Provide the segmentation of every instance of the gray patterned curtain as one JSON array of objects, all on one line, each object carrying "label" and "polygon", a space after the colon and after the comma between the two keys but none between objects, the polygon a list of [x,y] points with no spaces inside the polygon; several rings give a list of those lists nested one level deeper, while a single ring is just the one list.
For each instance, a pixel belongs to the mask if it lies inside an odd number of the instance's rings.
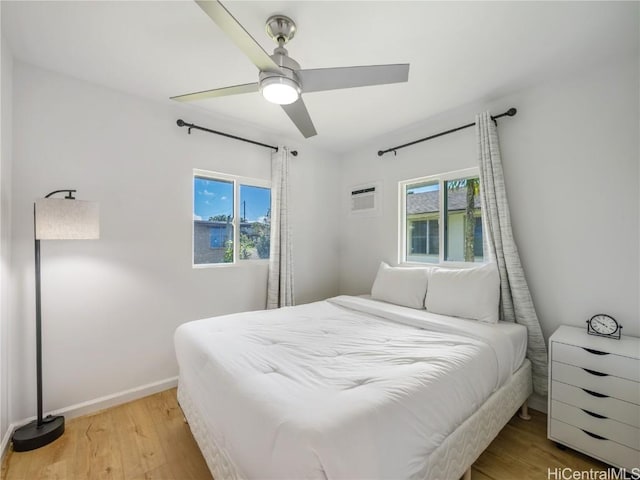
[{"label": "gray patterned curtain", "polygon": [[291,231],[289,223],[288,203],[289,191],[289,152],[287,147],[279,146],[278,151],[272,154],[271,161],[271,175],[272,179],[271,198],[271,224],[269,269],[267,287],[267,299],[266,308],[270,309],[294,305],[294,293]]},{"label": "gray patterned curtain", "polygon": [[480,191],[486,242],[485,248],[490,260],[497,263],[500,275],[501,287],[500,316],[501,320],[514,322],[525,326],[528,331],[528,340],[527,357],[532,362],[534,392],[546,396],[548,387],[547,380],[548,360],[546,347],[537,315],[532,300],[513,236],[502,167],[496,126],[487,111],[476,116],[476,130],[481,187]]}]

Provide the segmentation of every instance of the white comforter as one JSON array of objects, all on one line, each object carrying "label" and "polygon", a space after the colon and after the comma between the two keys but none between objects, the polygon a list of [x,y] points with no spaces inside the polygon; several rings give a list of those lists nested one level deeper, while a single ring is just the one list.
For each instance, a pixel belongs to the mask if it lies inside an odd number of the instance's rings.
[{"label": "white comforter", "polygon": [[477,322],[463,321],[356,297],[341,296],[322,302],[276,310],[237,314],[190,322],[179,327],[174,337],[180,372],[180,381],[204,416],[207,428],[220,448],[225,450],[243,477],[292,479],[313,478],[419,478],[430,452],[485,401],[512,373],[514,361],[514,344],[497,328]]}]

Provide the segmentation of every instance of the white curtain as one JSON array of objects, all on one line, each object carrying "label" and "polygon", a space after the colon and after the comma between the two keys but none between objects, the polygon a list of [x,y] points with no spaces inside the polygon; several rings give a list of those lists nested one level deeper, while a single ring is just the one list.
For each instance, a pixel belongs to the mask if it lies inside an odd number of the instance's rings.
[{"label": "white curtain", "polygon": [[289,222],[288,202],[289,198],[289,151],[287,147],[279,146],[278,151],[273,153],[271,159],[271,176],[272,180],[271,197],[271,225],[269,269],[267,287],[267,309],[289,306],[294,304],[294,292],[291,233]]},{"label": "white curtain", "polygon": [[489,260],[497,263],[500,275],[501,289],[500,315],[502,320],[514,322],[526,326],[528,333],[528,343],[527,356],[532,362],[534,391],[546,396],[548,387],[547,381],[548,357],[545,343],[513,236],[506,193],[496,126],[487,111],[476,116],[476,129],[481,186],[480,191],[486,242],[485,253],[489,255]]}]

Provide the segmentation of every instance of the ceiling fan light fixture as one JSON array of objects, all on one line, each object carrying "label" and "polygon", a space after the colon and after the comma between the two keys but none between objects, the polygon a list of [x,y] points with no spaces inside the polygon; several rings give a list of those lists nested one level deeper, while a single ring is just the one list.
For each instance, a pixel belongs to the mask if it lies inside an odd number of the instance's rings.
[{"label": "ceiling fan light fixture", "polygon": [[282,76],[271,76],[263,79],[260,83],[260,90],[265,99],[270,102],[281,105],[286,105],[294,103],[300,96],[301,90],[300,86],[295,80]]}]

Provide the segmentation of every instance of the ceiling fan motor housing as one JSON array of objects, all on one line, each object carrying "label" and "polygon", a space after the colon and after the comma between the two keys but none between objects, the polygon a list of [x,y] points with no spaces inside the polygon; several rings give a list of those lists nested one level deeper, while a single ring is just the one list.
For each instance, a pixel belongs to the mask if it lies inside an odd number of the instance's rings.
[{"label": "ceiling fan motor housing", "polygon": [[295,83],[298,87],[299,94],[302,88],[301,82],[296,72],[296,71],[300,69],[300,65],[296,61],[289,57],[286,49],[282,47],[278,47],[274,50],[274,54],[270,56],[276,64],[281,68],[281,72],[276,72],[262,71],[259,75],[259,83],[262,84],[265,79],[273,77],[287,78]]}]

